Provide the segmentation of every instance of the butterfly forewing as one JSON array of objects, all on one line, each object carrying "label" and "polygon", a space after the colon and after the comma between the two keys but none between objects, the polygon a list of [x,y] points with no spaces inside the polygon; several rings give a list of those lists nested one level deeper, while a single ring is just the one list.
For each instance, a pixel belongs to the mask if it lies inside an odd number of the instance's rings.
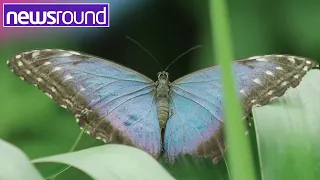
[{"label": "butterfly forewing", "polygon": [[[164,141],[165,157],[168,161],[172,161],[181,154],[192,154],[196,155],[218,157],[224,154],[225,148],[223,137],[223,101],[221,83],[221,70],[219,66],[214,66],[193,73],[185,76],[175,81],[171,84],[171,103],[172,115],[167,123]],[[254,105],[263,105],[269,102],[273,98],[282,96],[288,87],[296,87],[308,70],[318,65],[315,61],[305,58],[295,56],[281,55],[264,55],[241,60],[234,62],[233,68],[239,96],[241,100],[245,115],[248,115]]]},{"label": "butterfly forewing", "polygon": [[296,56],[286,55],[264,55],[266,56],[251,57],[253,58],[237,61],[235,62],[235,66],[234,70],[236,75],[236,81],[238,88],[239,95],[242,101],[243,107],[246,116],[251,112],[251,108],[255,105],[263,105],[267,103],[272,99],[282,96],[289,87],[296,87],[300,82],[302,78],[312,67],[316,67],[318,63],[310,59]]},{"label": "butterfly forewing", "polygon": [[138,147],[148,152],[157,158],[161,150],[160,130],[159,125],[154,97],[154,91],[155,87],[154,82],[145,76],[127,68],[112,62],[89,55],[77,52],[57,49],[42,50],[27,51],[14,55],[8,62],[9,68],[18,76],[29,83],[33,84],[46,93],[47,95],[74,114],[79,124],[82,128],[87,127],[87,133],[106,142],[113,142],[131,145]]}]

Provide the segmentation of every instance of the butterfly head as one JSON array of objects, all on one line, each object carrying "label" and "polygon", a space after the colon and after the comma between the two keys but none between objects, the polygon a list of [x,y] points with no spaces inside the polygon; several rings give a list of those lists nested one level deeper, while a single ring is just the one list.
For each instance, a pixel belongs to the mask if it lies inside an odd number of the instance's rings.
[{"label": "butterfly head", "polygon": [[158,74],[158,78],[159,82],[161,80],[166,80],[166,82],[169,78],[169,73],[165,71],[161,71],[163,72],[159,72]]}]

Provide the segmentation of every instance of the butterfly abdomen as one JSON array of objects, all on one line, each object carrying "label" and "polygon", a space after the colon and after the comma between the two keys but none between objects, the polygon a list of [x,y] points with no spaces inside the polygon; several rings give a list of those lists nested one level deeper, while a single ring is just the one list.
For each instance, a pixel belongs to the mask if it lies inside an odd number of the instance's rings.
[{"label": "butterfly abdomen", "polygon": [[169,115],[169,90],[170,92],[168,77],[168,73],[164,72],[161,72],[158,76],[157,86],[156,90],[156,94],[157,108],[158,118],[160,125],[161,128],[164,128],[168,119]]},{"label": "butterfly abdomen", "polygon": [[160,127],[163,128],[164,128],[167,120],[168,120],[169,112],[169,105],[168,98],[162,97],[158,98],[157,99],[157,108],[158,118],[160,123]]}]

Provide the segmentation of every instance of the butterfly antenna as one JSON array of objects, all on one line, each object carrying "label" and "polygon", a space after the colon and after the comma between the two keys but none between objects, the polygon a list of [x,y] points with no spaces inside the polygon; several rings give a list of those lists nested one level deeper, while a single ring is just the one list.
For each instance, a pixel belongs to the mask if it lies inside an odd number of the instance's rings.
[{"label": "butterfly antenna", "polygon": [[158,60],[145,48],[139,43],[135,40],[128,36],[125,38],[127,38],[136,44],[151,56],[153,60],[154,59],[155,60],[162,71],[163,71],[163,69],[160,64]]},{"label": "butterfly antenna", "polygon": [[201,47],[202,47],[202,45],[198,45],[196,46],[191,48],[180,55],[176,58],[168,65],[164,71],[166,71],[172,64],[178,60],[183,56],[190,52],[191,51],[192,51]]}]

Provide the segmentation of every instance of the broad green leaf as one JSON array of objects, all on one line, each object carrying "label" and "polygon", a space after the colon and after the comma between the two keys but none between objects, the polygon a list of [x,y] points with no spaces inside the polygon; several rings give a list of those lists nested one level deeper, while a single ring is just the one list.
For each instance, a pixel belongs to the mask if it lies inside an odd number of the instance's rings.
[{"label": "broad green leaf", "polygon": [[320,129],[320,118],[319,114],[320,108],[320,71],[315,69],[307,73],[298,87],[288,89],[285,95],[271,102],[267,105],[260,107],[253,108],[253,113],[255,124],[258,148],[259,152],[262,179],[269,180],[298,179],[315,180],[320,179],[320,145],[319,141]]},{"label": "broad green leaf", "polygon": [[36,169],[30,162],[26,155],[19,149],[1,139],[0,140],[0,179],[3,180],[17,180],[21,179],[32,180],[43,180],[43,179],[40,174]]},{"label": "broad green leaf", "polygon": [[128,179],[137,180],[174,180],[174,178],[153,158],[148,154],[136,148],[131,147],[123,145],[108,144],[110,145],[105,145],[91,148],[71,153],[64,154],[41,158],[33,160],[34,163],[47,162],[53,162],[67,164],[77,168],[81,170],[96,180],[104,180],[108,179],[117,180],[124,180]]}]

